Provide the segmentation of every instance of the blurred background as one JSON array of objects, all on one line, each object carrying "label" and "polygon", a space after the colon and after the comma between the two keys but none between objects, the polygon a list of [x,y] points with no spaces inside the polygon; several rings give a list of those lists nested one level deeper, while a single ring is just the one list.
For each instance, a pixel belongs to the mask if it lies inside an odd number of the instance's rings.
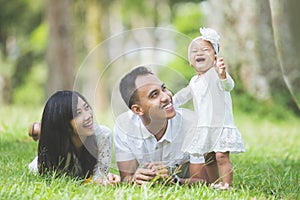
[{"label": "blurred background", "polygon": [[[153,64],[153,59],[146,61],[148,56],[156,57],[154,65],[163,64],[157,71],[161,79],[176,84],[171,86],[171,90],[175,92],[188,83],[194,72],[192,68],[188,67],[187,56],[187,46],[191,39],[199,35],[199,27],[213,27],[221,36],[220,53],[227,63],[229,71],[236,83],[235,89],[232,93],[233,99],[234,111],[252,113],[260,117],[269,116],[278,120],[283,119],[288,115],[300,116],[299,106],[300,102],[300,43],[299,39],[300,31],[299,9],[300,4],[299,0],[255,0],[251,1],[235,0],[208,0],[204,1],[186,0],[50,0],[39,1],[30,0],[0,0],[0,106],[43,106],[46,100],[54,91],[64,89],[77,89],[86,96],[92,93],[89,99],[94,98],[97,111],[104,111],[111,105],[115,85],[121,75],[115,75],[122,70],[122,60],[118,57],[126,57],[126,65]],[[149,47],[155,47],[155,52],[145,53],[135,53],[132,59],[128,52]],[[160,47],[164,50],[158,59],[157,52]],[[163,59],[163,54],[169,50],[168,59]],[[170,75],[166,70],[172,71],[174,75]],[[179,76],[183,81],[178,82]],[[95,72],[98,76],[92,76]]]}]

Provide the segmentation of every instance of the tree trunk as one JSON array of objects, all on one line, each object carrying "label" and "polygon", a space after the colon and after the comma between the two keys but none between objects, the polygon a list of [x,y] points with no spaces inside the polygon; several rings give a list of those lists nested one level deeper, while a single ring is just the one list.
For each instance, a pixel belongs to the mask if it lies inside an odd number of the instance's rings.
[{"label": "tree trunk", "polygon": [[[232,0],[224,0],[221,5],[218,0],[210,0],[208,4],[208,12],[207,23],[221,34],[221,44],[220,53],[224,58],[229,67],[229,71],[233,73],[237,77],[241,77],[241,82],[246,90],[248,92],[258,99],[271,100],[288,104],[292,100],[283,79],[277,54],[273,35],[272,20],[269,1],[262,1],[258,0],[254,1]],[[282,5],[286,3],[280,1]]]},{"label": "tree trunk", "polygon": [[[82,90],[83,94],[87,97],[93,106],[95,111],[103,111],[107,109],[108,102],[105,87],[105,82],[101,81],[103,78],[101,73],[104,69],[103,65],[105,56],[103,55],[106,53],[100,50],[109,50],[101,48],[101,43],[103,40],[103,35],[101,27],[102,20],[104,9],[101,4],[98,0],[92,0],[87,2],[86,13],[86,22],[85,41],[85,45],[88,53],[86,58],[87,59],[83,66],[81,70],[85,70],[80,73],[81,78],[86,80],[82,82]],[[100,81],[103,84],[99,84]]]},{"label": "tree trunk", "polygon": [[280,61],[281,68],[283,72],[284,79],[297,104],[299,112],[300,104],[300,59],[299,55],[300,49],[300,41],[299,37],[300,33],[300,26],[299,13],[300,1],[296,0],[283,1],[279,0],[270,0],[271,9],[272,13],[272,21],[274,32],[275,41],[277,53]]},{"label": "tree trunk", "polygon": [[74,74],[74,54],[72,42],[71,18],[70,13],[70,0],[46,0],[46,6],[47,18],[49,25],[49,42],[47,52],[48,75],[46,86],[46,95],[49,96],[57,90],[61,90],[65,89],[72,90],[73,86]]}]

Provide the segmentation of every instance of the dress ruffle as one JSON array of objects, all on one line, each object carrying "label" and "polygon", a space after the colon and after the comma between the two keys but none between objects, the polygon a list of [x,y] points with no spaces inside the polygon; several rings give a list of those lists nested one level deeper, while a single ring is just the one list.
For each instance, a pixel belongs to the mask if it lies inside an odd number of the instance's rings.
[{"label": "dress ruffle", "polygon": [[194,156],[199,156],[209,152],[225,152],[229,151],[231,153],[240,153],[245,152],[244,144],[240,133],[237,128],[225,127],[220,128],[216,127],[197,127],[191,132],[189,136],[185,138],[184,144],[182,150],[189,153]]}]

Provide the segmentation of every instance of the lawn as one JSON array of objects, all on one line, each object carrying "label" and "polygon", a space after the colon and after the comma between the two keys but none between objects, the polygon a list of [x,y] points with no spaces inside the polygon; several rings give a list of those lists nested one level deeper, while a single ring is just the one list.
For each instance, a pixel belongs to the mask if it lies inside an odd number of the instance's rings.
[{"label": "lawn", "polygon": [[[0,199],[300,199],[300,178],[299,174],[300,170],[300,136],[299,132],[300,128],[299,118],[290,118],[283,121],[266,119],[262,116],[240,113],[235,115],[235,121],[237,126],[242,134],[246,148],[246,153],[230,156],[234,167],[234,188],[229,191],[220,191],[211,189],[205,186],[195,185],[191,187],[174,185],[170,186],[161,185],[139,187],[135,185],[129,185],[121,184],[117,186],[111,186],[101,187],[97,185],[87,184],[82,184],[78,181],[72,180],[66,177],[55,179],[54,178],[44,179],[29,172],[27,168],[28,163],[33,159],[36,154],[37,148],[37,142],[34,142],[27,134],[28,124],[39,119],[40,119],[42,108],[1,107],[0,114],[0,179]],[[111,128],[114,124],[106,119],[105,124]]]}]

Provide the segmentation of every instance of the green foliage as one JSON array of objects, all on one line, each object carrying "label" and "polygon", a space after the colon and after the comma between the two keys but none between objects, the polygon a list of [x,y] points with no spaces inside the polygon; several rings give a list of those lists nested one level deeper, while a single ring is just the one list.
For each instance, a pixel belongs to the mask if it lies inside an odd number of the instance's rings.
[{"label": "green foliage", "polygon": [[251,114],[255,116],[259,119],[261,118],[265,118],[269,119],[273,121],[286,121],[290,119],[293,115],[292,111],[287,109],[286,107],[279,104],[277,104],[271,101],[266,101],[258,100],[254,98],[246,93],[238,96],[233,92],[232,91],[233,106],[234,112],[238,112],[247,113]]},{"label": "green foliage", "polygon": [[[169,63],[170,68],[174,69],[174,70],[179,72],[187,81],[187,83],[188,83],[192,76],[195,75],[195,71],[194,68],[189,65],[188,60],[180,59],[182,58],[178,58],[173,61]],[[187,56],[187,51],[186,54]]]},{"label": "green foliage", "polygon": [[187,86],[189,82],[191,74],[194,72],[193,68],[189,66],[185,60],[178,58],[168,64],[169,67],[162,68],[158,71],[157,75],[167,84],[168,89],[174,92],[176,92],[180,89]]},{"label": "green foliage", "polygon": [[[199,27],[202,26],[203,21],[203,17],[202,12],[200,8],[199,2],[197,3],[188,2],[188,3],[180,3],[174,1],[172,6],[173,16],[172,20],[173,24],[180,34],[186,35],[186,41],[176,40],[177,48],[179,48],[175,51],[183,57],[177,57],[172,61],[168,65],[170,69],[175,71],[183,77],[180,82],[176,76],[172,76],[168,73],[160,73],[162,74],[161,79],[167,82],[167,81],[172,83],[172,85],[167,85],[174,94],[182,88],[187,86],[191,77],[195,74],[194,68],[190,67],[187,59],[188,45],[192,38],[189,39],[187,38],[199,35]],[[164,77],[163,74],[167,74]],[[169,70],[168,68],[164,70]]]},{"label": "green foliage", "polygon": [[294,117],[295,117],[293,111],[289,109],[283,104],[279,104],[271,100],[258,100],[246,92],[242,92],[237,88],[238,89],[234,89],[231,93],[234,113],[248,113],[254,116],[258,119],[265,118],[269,120],[271,120],[275,122],[282,121],[287,121]]},{"label": "green foliage", "polygon": [[[40,54],[41,52],[45,52],[46,47],[47,43],[48,34],[48,26],[46,26],[46,23],[41,23],[35,30],[34,29],[30,35],[29,43],[31,44],[31,49],[35,52],[39,53]],[[43,53],[42,53],[43,55],[45,54]]]},{"label": "green foliage", "polygon": [[153,21],[155,18],[155,9],[153,8],[152,1],[129,0],[123,0],[125,1],[121,1],[121,8],[122,18],[124,26],[130,29],[131,27],[132,29],[132,22],[138,22],[148,19],[152,19],[148,21]]},{"label": "green foliage", "polygon": [[[42,23],[43,19],[43,1],[24,0],[4,1],[0,0],[0,43],[1,52],[0,55],[1,63],[5,63],[1,67],[0,72],[5,71],[2,78],[6,79],[5,86],[8,94],[5,99],[6,103],[10,103],[15,90],[21,91],[21,88],[27,88],[23,84],[25,79],[30,79],[26,77],[33,65],[36,65],[36,61],[41,59],[44,55],[46,44],[46,25]],[[22,93],[27,93],[29,89],[27,89]]]},{"label": "green foliage", "polygon": [[[23,17],[25,13],[21,12],[20,11],[26,9],[27,6],[25,1],[21,0],[15,0],[13,3],[9,1],[4,0],[0,0],[1,9],[0,16],[0,27],[7,28],[14,26],[21,22]],[[17,13],[14,12],[18,11]]]},{"label": "green foliage", "polygon": [[25,78],[25,80],[23,84],[16,88],[13,94],[13,103],[17,105],[40,105],[43,103],[44,99],[44,81],[46,78],[46,67],[41,65],[38,65],[33,67]]},{"label": "green foliage", "polygon": [[199,36],[199,29],[203,24],[203,16],[199,3],[179,3],[175,4],[173,9],[174,11],[173,24],[178,31],[185,34],[189,35],[191,37]]},{"label": "green foliage", "polygon": [[0,199],[288,199],[299,199],[300,190],[299,187],[300,178],[299,174],[300,168],[300,154],[299,150],[300,140],[300,135],[298,134],[300,127],[298,118],[292,118],[284,123],[279,124],[268,120],[264,118],[258,119],[250,113],[245,114],[241,113],[235,116],[237,126],[242,134],[246,148],[246,152],[242,154],[232,154],[231,158],[234,168],[234,187],[229,191],[222,191],[210,189],[209,187],[200,185],[195,185],[191,187],[175,185],[168,186],[161,184],[152,186],[148,185],[140,187],[133,185],[122,184],[115,186],[107,186],[105,187],[92,184],[83,184],[79,181],[71,179],[67,177],[55,178],[51,177],[45,179],[39,176],[34,175],[27,170],[27,166],[36,155],[37,149],[37,143],[27,136],[27,132],[28,124],[38,120],[41,115],[42,107],[18,107],[5,107],[0,110],[0,175],[1,179],[0,190]]}]

